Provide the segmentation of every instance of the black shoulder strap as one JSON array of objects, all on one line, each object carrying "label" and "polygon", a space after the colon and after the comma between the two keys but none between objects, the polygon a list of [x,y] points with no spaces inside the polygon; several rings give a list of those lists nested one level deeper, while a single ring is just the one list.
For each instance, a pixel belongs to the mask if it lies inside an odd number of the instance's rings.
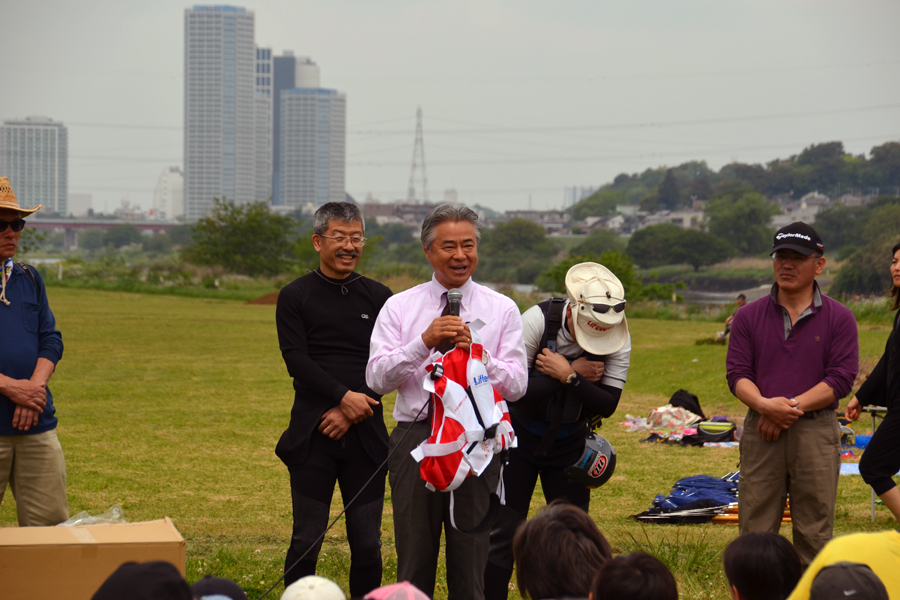
[{"label": "black shoulder strap", "polygon": [[27,264],[23,262],[15,262],[23,271],[23,272],[27,274],[37,289],[37,282],[34,274]]},{"label": "black shoulder strap", "polygon": [[[557,337],[562,324],[563,310],[566,300],[562,298],[551,298],[539,304],[545,318],[545,327],[537,353],[538,355],[546,348],[555,353],[557,352]],[[560,392],[558,399],[551,404],[548,429],[536,448],[534,452],[536,456],[547,452],[558,434],[561,427],[563,415],[563,408],[567,394],[565,389]]]},{"label": "black shoulder strap", "polygon": [[566,299],[560,298],[551,298],[540,303],[539,305],[545,317],[545,327],[537,353],[540,353],[544,348],[548,348],[555,353],[557,352],[557,346],[556,342],[559,331],[562,325],[563,311],[565,305]]},{"label": "black shoulder strap", "polygon": [[23,262],[18,262],[17,260],[16,264],[22,269],[24,273],[28,275],[34,285],[36,290],[36,294],[39,302],[43,302],[41,295],[42,288],[38,284],[34,272],[28,265]]}]

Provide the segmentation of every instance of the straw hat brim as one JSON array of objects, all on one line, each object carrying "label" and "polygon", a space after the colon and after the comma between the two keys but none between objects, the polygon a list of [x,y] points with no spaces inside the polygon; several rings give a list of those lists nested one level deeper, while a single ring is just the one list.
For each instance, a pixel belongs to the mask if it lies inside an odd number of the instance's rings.
[{"label": "straw hat brim", "polygon": [[22,218],[28,217],[41,208],[43,207],[40,205],[30,209],[24,209],[18,206],[18,204],[12,204],[0,202],[0,210],[9,210],[17,212],[20,216]]}]

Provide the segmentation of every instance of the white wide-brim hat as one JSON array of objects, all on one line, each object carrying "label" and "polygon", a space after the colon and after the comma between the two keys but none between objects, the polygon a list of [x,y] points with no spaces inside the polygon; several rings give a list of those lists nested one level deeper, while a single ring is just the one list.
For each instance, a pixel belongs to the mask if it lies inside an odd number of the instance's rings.
[{"label": "white wide-brim hat", "polygon": [[[587,262],[573,265],[567,273],[565,282],[571,308],[576,342],[587,352],[597,355],[607,355],[617,351],[625,345],[628,339],[627,321],[624,312],[624,289],[620,281],[608,268],[596,263]],[[596,307],[609,306],[605,313],[599,312]],[[620,307],[618,313],[614,307]]]},{"label": "white wide-brim hat", "polygon": [[298,580],[286,588],[280,600],[346,600],[346,597],[340,587],[334,582],[326,578],[315,575],[309,575]]}]

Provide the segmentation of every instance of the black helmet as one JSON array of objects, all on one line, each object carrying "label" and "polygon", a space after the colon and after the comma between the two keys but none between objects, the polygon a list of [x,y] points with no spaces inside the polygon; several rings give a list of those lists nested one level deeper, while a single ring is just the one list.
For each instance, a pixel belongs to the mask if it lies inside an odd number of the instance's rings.
[{"label": "black helmet", "polygon": [[616,463],[616,453],[608,441],[593,431],[586,439],[585,448],[581,457],[576,463],[568,467],[564,471],[566,478],[570,483],[591,489],[599,487],[611,478],[614,472]]}]

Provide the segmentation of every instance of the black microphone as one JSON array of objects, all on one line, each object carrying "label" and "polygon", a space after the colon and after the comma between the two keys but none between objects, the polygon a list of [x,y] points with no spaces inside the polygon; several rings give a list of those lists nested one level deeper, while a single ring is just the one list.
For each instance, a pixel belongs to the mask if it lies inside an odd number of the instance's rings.
[{"label": "black microphone", "polygon": [[449,314],[452,316],[460,316],[460,304],[464,294],[458,289],[455,288],[448,290],[447,295],[450,310]]}]

